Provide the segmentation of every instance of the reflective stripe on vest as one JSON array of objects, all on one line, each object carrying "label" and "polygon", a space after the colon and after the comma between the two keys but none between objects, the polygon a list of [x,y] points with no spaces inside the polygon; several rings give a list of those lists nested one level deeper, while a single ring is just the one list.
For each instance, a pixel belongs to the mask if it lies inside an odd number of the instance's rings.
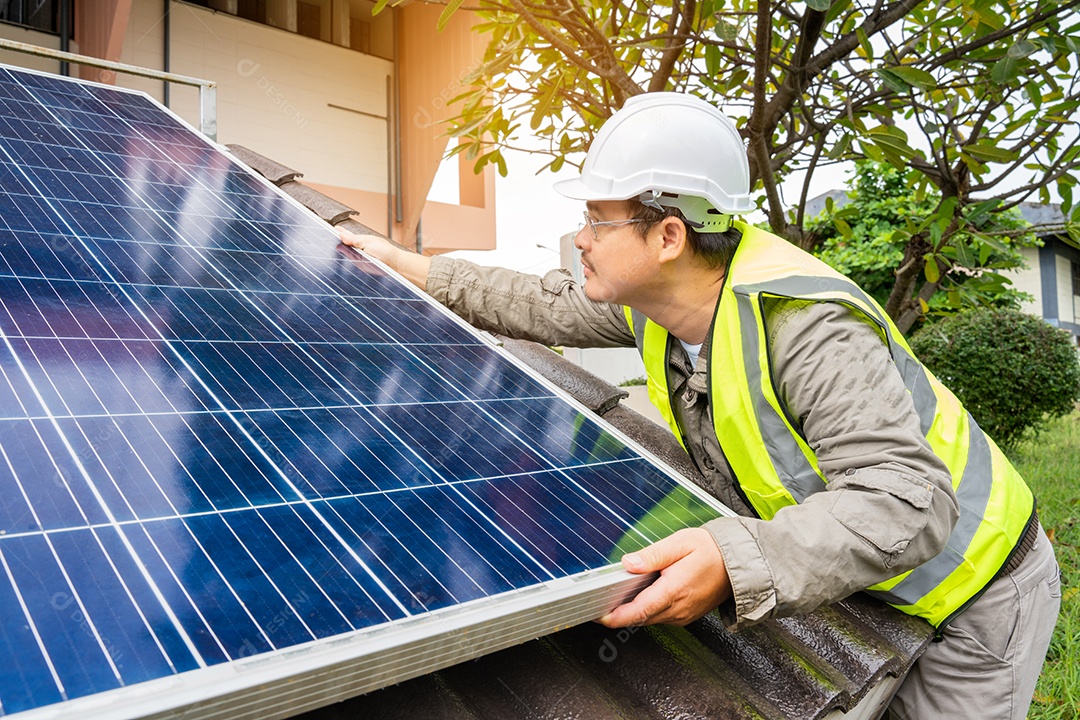
[{"label": "reflective stripe on vest", "polygon": [[[915,569],[870,588],[880,598],[939,626],[992,579],[1020,538],[1035,502],[1026,485],[993,442],[986,437],[953,394],[917,361],[903,337],[878,304],[847,278],[780,238],[742,223],[735,223],[744,235],[726,278],[709,344],[709,391],[715,430],[742,490],[760,516],[769,519],[779,510],[824,489],[826,481],[798,426],[776,396],[770,372],[763,302],[767,297],[843,303],[872,322],[887,346],[919,415],[921,429],[933,450],[948,467],[962,512],[943,552]],[[651,398],[681,440],[666,389],[667,332],[637,313],[626,313],[646,365]],[[653,376],[661,378],[663,393],[652,393]]]}]

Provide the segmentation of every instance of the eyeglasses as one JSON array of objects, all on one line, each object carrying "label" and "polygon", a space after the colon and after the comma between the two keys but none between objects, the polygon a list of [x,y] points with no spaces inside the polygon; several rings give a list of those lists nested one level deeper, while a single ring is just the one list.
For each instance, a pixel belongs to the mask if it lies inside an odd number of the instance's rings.
[{"label": "eyeglasses", "polygon": [[583,211],[584,223],[579,229],[587,225],[590,229],[593,235],[594,240],[598,239],[598,227],[605,226],[619,226],[641,222],[639,219],[634,219],[607,221],[595,221],[587,211]]}]

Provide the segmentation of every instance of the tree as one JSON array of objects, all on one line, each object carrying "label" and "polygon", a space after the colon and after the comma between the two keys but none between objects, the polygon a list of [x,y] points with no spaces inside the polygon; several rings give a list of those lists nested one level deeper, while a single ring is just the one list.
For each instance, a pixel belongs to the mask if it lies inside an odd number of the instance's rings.
[{"label": "tree", "polygon": [[[821,239],[806,228],[804,206],[815,171],[828,164],[868,158],[915,170],[915,190],[935,189],[938,200],[928,223],[916,226],[906,241],[885,308],[903,330],[911,327],[940,288],[942,274],[975,254],[967,243],[985,216],[1005,212],[1031,197],[1048,201],[1055,186],[1070,220],[1080,221],[1071,193],[1080,148],[1074,115],[1080,103],[1080,20],[1077,0],[672,0],[598,3],[581,0],[478,0],[490,40],[485,62],[466,83],[461,114],[452,119],[452,133],[463,141],[454,149],[477,159],[477,169],[490,162],[502,164],[502,150],[517,145],[522,124],[549,141],[552,170],[580,160],[598,126],[630,96],[646,91],[674,89],[695,93],[721,105],[737,122],[748,145],[753,181],[772,230],[804,248],[813,250]],[[787,210],[780,189],[783,180],[798,181],[798,200]],[[443,18],[462,7],[462,0],[449,0]]]},{"label": "tree", "polygon": [[[836,202],[830,195],[823,212],[806,222],[806,230],[818,238],[817,255],[831,266],[852,278],[879,302],[885,304],[895,281],[894,269],[902,262],[907,238],[916,233],[919,225],[933,219],[939,199],[934,192],[916,193],[911,189],[913,170],[901,171],[888,164],[862,160],[855,163],[852,189]],[[1038,239],[1029,233],[1021,234],[1028,224],[1014,211],[986,214],[974,228],[977,232],[955,239],[943,251],[953,263],[942,271],[933,258],[927,261],[926,274],[935,275],[940,290],[922,310],[934,314],[947,314],[963,308],[990,307],[1001,309],[1018,309],[1025,295],[1013,288],[1001,271],[1023,267],[1024,259],[1018,248],[1038,245]],[[973,254],[961,262],[952,254],[958,251],[969,251]]]}]

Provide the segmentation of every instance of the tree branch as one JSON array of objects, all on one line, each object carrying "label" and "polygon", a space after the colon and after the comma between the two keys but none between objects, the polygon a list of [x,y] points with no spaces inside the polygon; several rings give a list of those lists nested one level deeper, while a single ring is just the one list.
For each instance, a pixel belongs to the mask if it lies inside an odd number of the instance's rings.
[{"label": "tree branch", "polygon": [[521,0],[510,0],[516,11],[537,34],[547,41],[569,61],[587,72],[591,73],[607,81],[622,94],[622,102],[628,97],[642,93],[641,88],[618,66],[617,62],[609,62],[602,66],[584,59],[576,50],[542,24],[528,9]]},{"label": "tree branch", "polygon": [[[671,20],[667,40],[669,44],[664,48],[657,68],[650,80],[648,91],[653,92],[664,90],[677,60],[684,50],[686,43],[686,38],[693,28],[693,18],[696,8],[696,0],[686,0],[685,6],[682,8],[681,15],[677,13],[676,5],[673,3]],[[676,31],[676,22],[679,26]]]}]

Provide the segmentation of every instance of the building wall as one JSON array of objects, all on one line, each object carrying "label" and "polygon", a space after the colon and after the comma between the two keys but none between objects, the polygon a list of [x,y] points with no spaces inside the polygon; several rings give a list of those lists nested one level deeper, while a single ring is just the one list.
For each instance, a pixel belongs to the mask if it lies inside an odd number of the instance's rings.
[{"label": "building wall", "polygon": [[[319,184],[380,193],[387,190],[387,79],[393,70],[391,61],[197,6],[174,2],[171,14],[171,71],[218,82],[218,142],[237,143],[303,172],[305,179]],[[163,65],[162,3],[158,0],[134,0],[120,61],[161,70]],[[199,101],[197,89],[172,85],[170,107],[193,125],[198,125]],[[121,75],[116,84],[146,91],[161,101],[162,82]]]},{"label": "building wall", "polygon": [[[0,23],[0,38],[44,47],[55,50],[59,50],[59,37],[54,35],[12,25]],[[59,61],[7,50],[0,50],[0,63],[51,73],[58,73],[60,68]]]},{"label": "building wall", "polygon": [[1043,307],[1042,286],[1040,272],[1038,248],[1022,248],[1021,252],[1027,264],[1026,268],[1008,274],[1016,289],[1029,294],[1033,297],[1032,301],[1022,303],[1021,308],[1023,312],[1041,316]]}]

